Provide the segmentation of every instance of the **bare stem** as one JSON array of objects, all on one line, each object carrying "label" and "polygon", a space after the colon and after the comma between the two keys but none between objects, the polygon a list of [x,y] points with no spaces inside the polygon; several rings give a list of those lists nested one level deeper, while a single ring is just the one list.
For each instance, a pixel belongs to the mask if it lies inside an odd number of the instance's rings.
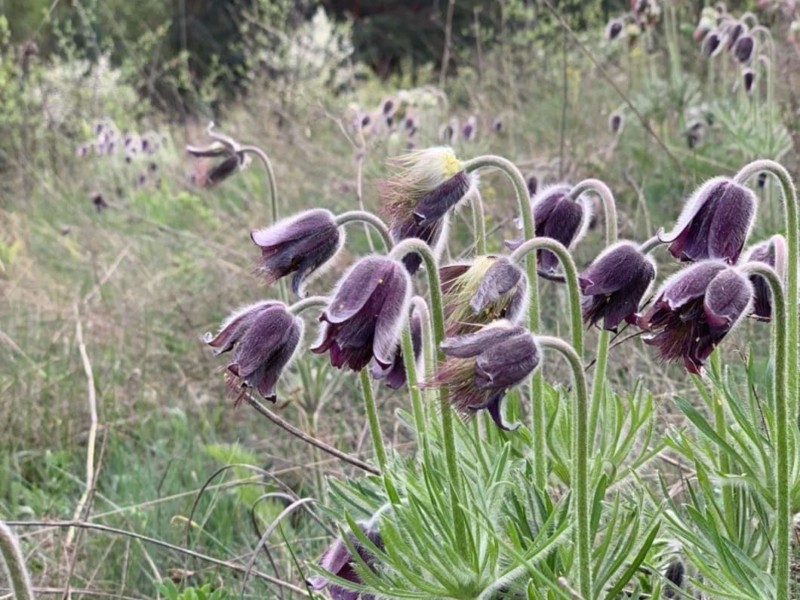
[{"label": "bare stem", "polygon": [[[514,188],[520,217],[523,227],[523,235],[526,240],[535,238],[535,223],[526,181],[519,169],[510,161],[494,154],[477,157],[463,163],[463,167],[466,172],[472,172],[484,168],[495,168],[501,170],[510,180]],[[532,376],[530,390],[531,421],[532,425],[534,474],[533,479],[534,487],[540,491],[546,489],[547,479],[546,442],[546,418],[544,404],[541,400],[544,393],[543,380],[540,372],[536,371]],[[536,263],[535,256],[528,256],[525,265],[529,288],[528,327],[533,332],[540,331],[540,305]]]},{"label": "bare stem", "polygon": [[18,600],[34,600],[35,596],[33,591],[31,581],[24,560],[22,553],[16,538],[6,523],[0,520],[0,551],[14,594],[14,598]]},{"label": "bare stem", "polygon": [[386,251],[391,250],[393,243],[389,230],[385,223],[377,216],[367,211],[357,210],[353,210],[337,215],[335,221],[337,225],[342,226],[350,223],[359,222],[369,225],[379,233],[383,241]]},{"label": "bare stem", "polygon": [[572,369],[575,386],[572,421],[572,471],[570,475],[570,486],[573,491],[573,504],[576,517],[575,540],[578,561],[578,587],[582,597],[588,600],[592,598],[592,575],[588,460],[589,450],[589,442],[587,425],[588,409],[588,395],[585,374],[580,356],[570,345],[561,339],[549,336],[541,336],[536,339],[542,347],[558,351],[569,363]]},{"label": "bare stem", "polygon": [[311,445],[315,446],[327,453],[338,458],[347,463],[360,469],[375,475],[380,475],[380,471],[367,463],[355,457],[349,455],[307,434],[282,418],[260,402],[251,394],[251,393],[246,392],[242,398],[254,408],[257,412],[271,421],[292,435]]}]

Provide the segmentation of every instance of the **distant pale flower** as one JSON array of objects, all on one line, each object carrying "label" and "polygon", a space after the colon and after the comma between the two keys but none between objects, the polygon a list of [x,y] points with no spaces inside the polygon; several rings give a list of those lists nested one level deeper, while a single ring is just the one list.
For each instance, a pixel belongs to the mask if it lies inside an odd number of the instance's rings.
[{"label": "distant pale flower", "polygon": [[507,321],[499,321],[474,333],[446,339],[440,348],[447,357],[431,381],[424,383],[422,387],[439,388],[454,409],[469,417],[479,410],[486,409],[499,428],[508,430],[501,417],[501,402],[508,390],[524,381],[539,364],[540,352],[531,333],[525,328],[513,325]]},{"label": "distant pale flower", "polygon": [[633,320],[643,297],[655,278],[655,263],[642,253],[636,245],[630,242],[621,242],[605,249],[580,276],[579,283],[583,297],[583,318],[587,323],[596,324],[603,319],[603,329],[614,331],[623,320]]},{"label": "distant pale flower", "polygon": [[620,132],[624,124],[624,118],[622,113],[618,111],[614,111],[609,118],[609,128],[611,132],[616,134]]},{"label": "distant pale flower", "polygon": [[289,313],[285,305],[276,301],[264,301],[246,307],[233,313],[222,325],[218,335],[206,334],[205,341],[214,351],[215,355],[233,350],[232,358],[227,368],[234,384],[257,389],[264,398],[274,402],[276,397],[275,386],[281,374],[292,358],[302,337],[303,323],[301,319]]},{"label": "distant pale flower", "polygon": [[[391,365],[386,368],[373,360],[370,373],[375,380],[384,380],[387,387],[394,389],[401,389],[406,383],[406,372],[402,350],[398,345],[395,352],[394,359]],[[414,361],[417,362],[421,354],[422,348],[422,322],[418,313],[414,311],[411,316],[409,322],[414,357]]]},{"label": "distant pale flower", "polygon": [[329,353],[331,364],[338,369],[346,364],[352,371],[361,371],[373,358],[381,368],[388,368],[393,364],[401,327],[408,313],[411,285],[408,273],[399,262],[385,257],[371,256],[359,260],[341,279],[329,305],[319,318],[322,322],[321,335],[311,351],[318,354]]},{"label": "distant pale flower", "polygon": [[463,127],[462,132],[462,136],[465,141],[470,142],[474,141],[477,136],[477,118],[473,115],[468,118]]},{"label": "distant pale flower", "polygon": [[[361,584],[362,580],[356,571],[356,559],[350,552],[346,544],[341,538],[337,538],[324,552],[318,563],[321,568],[338,577],[354,584]],[[346,589],[320,575],[316,575],[306,580],[309,587],[316,592],[327,588],[333,600],[373,600],[374,596]],[[375,557],[358,540],[352,533],[348,533],[348,540],[359,556],[371,568],[375,562]],[[366,537],[378,548],[383,549],[383,541],[377,528],[369,522],[361,522],[357,524]]]},{"label": "distant pale flower", "polygon": [[527,304],[527,279],[521,268],[509,261],[506,257],[492,256],[477,256],[472,263],[446,265],[440,268],[440,278],[443,298],[447,336],[453,336],[471,333],[495,320],[506,319],[515,324],[521,317]]},{"label": "distant pale flower", "polygon": [[537,192],[539,183],[536,175],[532,174],[527,177],[526,184],[529,196],[531,198],[535,196]]},{"label": "distant pale flower", "polygon": [[[573,186],[566,184],[558,184],[542,188],[531,200],[535,226],[535,236],[555,239],[566,247],[571,248],[580,241],[587,231],[592,212],[592,205],[590,200],[581,198],[577,202],[568,197]],[[558,259],[552,252],[540,249],[537,253],[537,261],[540,270],[550,273],[557,271]],[[520,246],[524,240],[506,243],[512,249]]]},{"label": "distant pale flower", "polygon": [[287,275],[294,273],[292,288],[295,294],[302,295],[305,282],[317,270],[331,260],[342,246],[344,237],[331,212],[324,209],[311,209],[281,221],[267,228],[256,230],[250,234],[254,243],[260,247],[262,254],[259,270],[270,284]]},{"label": "distant pale flower", "polygon": [[[786,271],[786,259],[787,255],[786,242],[782,235],[774,235],[769,239],[751,246],[742,258],[742,263],[753,262],[761,262],[775,269],[779,277],[784,278]],[[754,298],[751,316],[759,320],[770,321],[772,316],[772,296],[770,287],[766,280],[759,275],[750,275],[749,279],[754,289]]]},{"label": "distant pale flower", "polygon": [[[397,242],[409,238],[423,239],[436,253],[441,249],[439,245],[445,226],[446,213],[466,196],[477,180],[465,172],[452,150],[447,147],[435,147],[409,153],[394,159],[391,163],[400,170],[393,176],[379,183],[384,212],[391,217],[390,229],[393,240]],[[402,260],[412,274],[418,269],[421,261],[419,256],[412,252]]]},{"label": "distant pale flower", "polygon": [[636,322],[639,327],[650,333],[644,342],[658,348],[661,358],[668,361],[683,361],[685,367],[690,373],[699,374],[704,362],[725,336],[750,310],[754,290],[749,280],[736,269],[719,260],[706,260],[690,266],[670,277],[659,291],[653,304]]},{"label": "distant pale flower", "polygon": [[706,259],[722,259],[732,264],[736,262],[752,227],[755,217],[757,201],[754,192],[728,178],[719,177],[710,180],[700,187],[688,200],[675,228],[665,239],[670,242],[669,250],[673,256],[683,261],[696,261]]}]

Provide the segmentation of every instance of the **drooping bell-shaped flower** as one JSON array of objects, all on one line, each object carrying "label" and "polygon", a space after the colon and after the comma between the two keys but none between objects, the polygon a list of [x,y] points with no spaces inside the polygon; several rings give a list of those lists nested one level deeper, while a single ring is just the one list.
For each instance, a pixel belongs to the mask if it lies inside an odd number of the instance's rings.
[{"label": "drooping bell-shaped flower", "polygon": [[252,231],[250,235],[254,243],[260,247],[262,255],[259,269],[269,285],[287,275],[294,273],[292,288],[295,294],[302,295],[304,285],[307,279],[329,261],[336,254],[343,244],[344,236],[332,213],[324,209],[312,209],[283,220],[267,228]]},{"label": "drooping bell-shaped flower", "polygon": [[[781,279],[785,278],[786,268],[786,259],[787,255],[785,238],[781,235],[774,235],[769,239],[751,246],[742,258],[742,263],[753,262],[762,262],[773,268]],[[772,315],[772,296],[770,286],[762,276],[753,274],[749,277],[754,290],[753,306],[751,316],[756,319],[770,322]]]},{"label": "drooping bell-shaped flower", "polygon": [[393,364],[401,327],[408,313],[411,285],[409,276],[402,264],[389,258],[380,256],[369,256],[358,261],[340,280],[329,305],[319,318],[322,323],[321,334],[312,351],[318,354],[329,353],[331,364],[340,369],[346,364],[352,371],[360,371],[373,359],[383,368],[387,368]]},{"label": "drooping bell-shaped flower", "polygon": [[620,242],[603,251],[587,269],[579,276],[579,283],[583,297],[583,320],[593,325],[603,320],[603,329],[614,331],[623,320],[633,320],[640,303],[655,278],[655,264],[649,257],[645,256],[637,246],[630,242]]},{"label": "drooping bell-shaped flower", "polygon": [[482,328],[476,332],[462,336],[445,339],[440,348],[447,357],[431,381],[423,383],[423,387],[440,388],[453,408],[468,417],[485,408],[500,429],[506,430],[510,429],[503,423],[501,412],[501,402],[509,388],[522,383],[539,365],[540,353],[533,336],[527,329],[504,320]]},{"label": "drooping bell-shaped flower", "polygon": [[683,261],[697,261],[709,258],[726,260],[730,265],[737,261],[755,219],[757,201],[754,192],[728,178],[718,177],[710,180],[700,187],[688,200],[675,228],[665,239],[670,242],[669,250],[673,256]]},{"label": "drooping bell-shaped flower", "polygon": [[733,55],[740,64],[748,64],[752,56],[755,46],[755,41],[753,37],[749,35],[742,35],[735,43],[732,48]]},{"label": "drooping bell-shaped flower", "polygon": [[[356,570],[357,561],[341,538],[337,538],[323,553],[318,563],[321,568],[342,579],[357,585],[363,583]],[[321,591],[327,588],[332,600],[373,600],[373,596],[344,588],[321,575],[315,575],[307,580],[308,586],[315,591]],[[359,556],[371,569],[375,563],[375,557],[352,533],[348,532],[348,540]],[[357,524],[366,537],[378,548],[383,549],[383,543],[380,533],[374,524],[370,521]]]},{"label": "drooping bell-shaped flower", "polygon": [[747,68],[742,71],[742,79],[743,85],[745,90],[748,94],[752,92],[755,81],[755,73],[751,68]]},{"label": "drooping bell-shaped flower", "polygon": [[620,111],[616,111],[610,115],[609,120],[609,129],[612,133],[616,134],[620,133],[624,125],[624,114]]},{"label": "drooping bell-shaped flower", "polygon": [[733,22],[725,28],[725,34],[727,39],[726,48],[728,50],[732,50],[740,38],[747,33],[748,29],[746,24],[740,21]]},{"label": "drooping bell-shaped flower", "polygon": [[[572,200],[569,196],[572,187],[567,184],[557,184],[542,188],[531,201],[534,220],[536,237],[545,237],[554,239],[569,248],[577,244],[587,231],[592,212],[592,203],[587,199]],[[552,252],[540,249],[537,253],[537,262],[540,270],[550,273],[557,271],[558,259]],[[519,240],[512,242],[507,242],[507,246],[514,249],[520,246],[524,240]]]},{"label": "drooping bell-shaped flower", "polygon": [[[402,349],[398,346],[396,350],[392,364],[387,367],[383,366],[374,360],[371,366],[371,374],[374,379],[385,381],[386,386],[392,389],[401,389],[406,383],[406,371]],[[414,361],[418,362],[422,349],[422,322],[420,316],[415,310],[409,320],[409,325],[412,341]]]},{"label": "drooping bell-shaped flower", "polygon": [[[449,147],[436,147],[415,151],[392,160],[392,164],[399,169],[395,175],[379,183],[384,212],[391,216],[390,231],[394,242],[409,238],[421,238],[436,252],[440,251],[447,212],[468,194],[475,184],[476,178],[463,170],[460,162]],[[419,256],[413,253],[402,260],[412,274],[418,269],[421,261]]]},{"label": "drooping bell-shaped flower", "polygon": [[664,588],[663,596],[666,598],[677,598],[679,594],[681,594],[685,572],[685,568],[683,564],[680,560],[673,560],[667,567],[664,574],[665,579],[669,582],[669,586]]},{"label": "drooping bell-shaped flower", "polygon": [[206,334],[204,340],[214,351],[215,355],[233,350],[231,361],[228,365],[227,370],[235,387],[247,387],[257,389],[264,398],[274,402],[276,397],[275,386],[281,374],[292,358],[302,337],[303,323],[299,317],[291,314],[283,303],[275,301],[264,301],[246,307],[233,313],[222,325],[217,335]]},{"label": "drooping bell-shaped flower", "polygon": [[471,263],[448,265],[439,269],[445,316],[445,328],[448,336],[455,336],[473,332],[495,320],[502,319],[515,323],[522,317],[527,303],[527,278],[521,268],[505,257],[489,255],[476,257]]},{"label": "drooping bell-shaped flower", "polygon": [[[216,141],[207,147],[186,146],[186,151],[195,158],[201,159],[198,163],[192,179],[197,186],[209,188],[215,186],[231,176],[235,173],[244,169],[249,165],[249,155],[235,149],[231,146]],[[220,159],[215,163],[210,165],[205,161],[212,158]]]},{"label": "drooping bell-shaped flower", "polygon": [[715,56],[723,47],[721,34],[716,30],[711,30],[704,38],[702,44],[702,52],[707,57]]},{"label": "drooping bell-shaped flower", "polygon": [[642,315],[637,318],[637,326],[651,333],[644,342],[658,348],[661,358],[668,361],[683,361],[685,368],[691,373],[698,374],[707,358],[730,330],[750,311],[753,294],[753,289],[749,279],[736,269],[719,260],[706,260],[690,266],[670,277],[661,288],[653,305]]},{"label": "drooping bell-shaped flower", "polygon": [[623,20],[619,18],[615,18],[608,22],[605,31],[605,35],[607,40],[611,41],[619,37],[622,32],[624,28],[624,24]]}]

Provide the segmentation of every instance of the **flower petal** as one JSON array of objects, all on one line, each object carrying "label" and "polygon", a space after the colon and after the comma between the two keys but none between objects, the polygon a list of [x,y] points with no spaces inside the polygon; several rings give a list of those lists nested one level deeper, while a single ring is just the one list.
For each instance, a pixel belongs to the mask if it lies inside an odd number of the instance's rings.
[{"label": "flower petal", "polygon": [[521,269],[504,257],[500,257],[489,267],[481,281],[477,291],[470,301],[470,305],[473,311],[477,313],[483,310],[488,304],[496,301],[516,287],[524,275]]}]

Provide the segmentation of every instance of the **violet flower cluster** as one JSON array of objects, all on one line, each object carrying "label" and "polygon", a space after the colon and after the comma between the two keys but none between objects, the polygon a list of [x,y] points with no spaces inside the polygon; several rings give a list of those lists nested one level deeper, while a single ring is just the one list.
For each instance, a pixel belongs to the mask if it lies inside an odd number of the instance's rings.
[{"label": "violet flower cluster", "polygon": [[[475,191],[479,182],[467,163],[460,161],[450,147],[436,147],[404,155],[389,162],[395,173],[379,184],[383,212],[390,220],[384,227],[386,241],[396,248],[356,260],[326,297],[318,297],[319,331],[310,351],[325,356],[333,367],[360,373],[363,382],[373,378],[396,390],[410,381],[418,383],[411,393],[424,389],[437,390],[446,407],[467,419],[484,409],[500,430],[513,430],[503,419],[503,400],[511,389],[526,383],[543,360],[542,351],[566,344],[532,330],[524,321],[538,288],[534,275],[567,280],[571,293],[580,294],[578,323],[611,331],[630,325],[644,330],[646,344],[654,346],[663,360],[682,364],[689,373],[700,373],[710,354],[746,316],[771,320],[771,295],[765,280],[742,269],[743,261],[766,263],[782,275],[786,269],[786,244],[780,235],[745,249],[756,215],[757,196],[734,179],[715,178],[700,186],[687,202],[673,231],[640,244],[628,240],[611,243],[579,274],[568,251],[585,236],[593,209],[578,187],[563,183],[530,190],[519,174],[525,220],[534,238],[510,243],[514,253],[474,256],[471,260],[441,265],[451,211]],[[206,341],[216,354],[231,352],[227,373],[237,399],[250,388],[275,402],[280,378],[301,346],[304,325],[298,313],[312,305],[266,300],[233,313]],[[270,286],[291,275],[294,295],[304,297],[306,284],[332,263],[345,242],[342,222],[328,210],[315,207],[250,233],[260,255],[257,272]],[[374,557],[352,538],[349,545],[338,539],[323,555],[320,566],[340,579],[361,584],[356,563],[374,568]],[[656,276],[656,264],[649,252],[665,243],[672,257],[688,265],[667,279],[647,304]],[[318,576],[308,582],[315,591],[327,587],[334,598],[369,598]],[[191,152],[236,163],[230,173],[239,169],[241,160],[235,144]],[[411,300],[423,267],[431,305],[424,310],[413,309]],[[436,367],[411,380],[405,368],[418,369],[427,344],[437,355]],[[377,548],[381,545],[380,534],[373,524],[362,530]],[[604,199],[605,220],[616,219],[610,191]],[[583,347],[562,351],[580,364]],[[535,248],[535,261],[526,264],[520,253]],[[415,356],[404,356],[400,346],[403,334],[406,346]],[[582,368],[575,375],[585,391]],[[616,238],[616,221],[606,225]],[[373,432],[374,444],[380,443],[380,433]],[[434,345],[424,338],[432,330]],[[360,554],[357,562],[348,547]],[[372,214],[366,222],[380,221]]]}]

